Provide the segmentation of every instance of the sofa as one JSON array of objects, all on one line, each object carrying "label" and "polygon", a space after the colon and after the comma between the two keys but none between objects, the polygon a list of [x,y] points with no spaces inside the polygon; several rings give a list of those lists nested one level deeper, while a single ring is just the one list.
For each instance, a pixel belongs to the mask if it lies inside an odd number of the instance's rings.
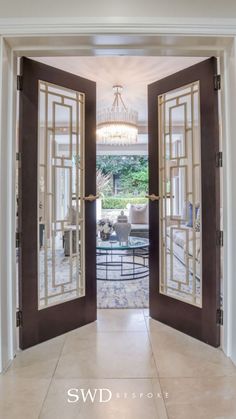
[{"label": "sofa", "polygon": [[[180,225],[174,220],[167,216],[167,227],[166,234],[167,248],[170,252],[172,247],[173,251],[173,255],[183,264],[185,265],[189,257],[189,266],[190,272],[193,272],[193,259],[194,257],[196,262],[195,266],[196,272],[196,277],[200,278],[201,274],[201,214],[200,203],[195,203],[194,207],[193,205],[190,201],[186,201],[183,207],[181,216],[179,217]],[[193,216],[194,210],[195,212],[195,216]],[[195,245],[195,251],[193,250]]]},{"label": "sofa", "polygon": [[[185,265],[186,264],[186,260],[188,256],[190,257],[189,262],[189,268],[191,273],[193,270],[193,246],[194,228],[186,226],[181,226],[181,229],[174,225],[172,225],[167,227],[167,249],[170,250],[172,241],[173,253],[176,258]],[[196,245],[195,253],[196,267],[196,275],[199,279],[201,275],[201,257],[200,253],[201,249],[201,243],[200,232],[195,231]],[[187,236],[188,238],[189,247],[187,250]]]}]

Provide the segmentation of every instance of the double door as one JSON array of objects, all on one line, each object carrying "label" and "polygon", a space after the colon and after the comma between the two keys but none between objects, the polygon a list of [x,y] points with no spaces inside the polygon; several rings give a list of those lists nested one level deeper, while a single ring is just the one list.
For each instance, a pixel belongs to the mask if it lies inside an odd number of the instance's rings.
[{"label": "double door", "polygon": [[[20,330],[20,347],[23,349],[96,320],[96,87],[95,83],[26,58],[21,58],[22,89],[20,95],[20,146],[21,160],[19,194],[19,211],[21,239],[20,258],[19,303],[22,320]],[[218,119],[217,92],[214,88],[214,78],[216,74],[216,59],[212,58],[150,85],[148,89],[149,122],[150,260],[150,316],[214,346],[219,346],[219,326],[217,322],[217,312],[219,306],[220,256],[216,241],[220,223],[219,172],[216,166],[216,156],[218,152]]]}]

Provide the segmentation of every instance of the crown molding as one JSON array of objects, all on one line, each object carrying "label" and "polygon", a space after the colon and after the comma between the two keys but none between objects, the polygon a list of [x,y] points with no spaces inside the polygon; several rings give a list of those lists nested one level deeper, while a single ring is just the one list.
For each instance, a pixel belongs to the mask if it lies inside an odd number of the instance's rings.
[{"label": "crown molding", "polygon": [[82,18],[0,18],[0,35],[15,35],[23,36],[21,35],[64,34],[122,34],[146,34],[150,35],[165,34],[194,35],[231,36],[236,36],[236,18],[224,18],[220,19],[212,18],[157,18],[145,17],[141,18],[113,17],[106,17],[102,18],[94,17],[86,17]]}]

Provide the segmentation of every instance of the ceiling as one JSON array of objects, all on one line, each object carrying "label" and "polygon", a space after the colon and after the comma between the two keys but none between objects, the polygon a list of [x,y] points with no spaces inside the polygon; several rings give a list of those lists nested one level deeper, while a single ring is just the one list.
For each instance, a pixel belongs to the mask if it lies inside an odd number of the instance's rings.
[{"label": "ceiling", "polygon": [[93,80],[97,83],[97,109],[111,106],[113,99],[113,94],[112,85],[119,84],[123,86],[123,99],[127,107],[131,107],[139,112],[139,123],[146,125],[147,121],[147,85],[151,83],[192,65],[205,59],[197,57],[154,57],[116,56],[93,56],[89,57],[47,57],[33,58],[36,60],[71,73]]}]

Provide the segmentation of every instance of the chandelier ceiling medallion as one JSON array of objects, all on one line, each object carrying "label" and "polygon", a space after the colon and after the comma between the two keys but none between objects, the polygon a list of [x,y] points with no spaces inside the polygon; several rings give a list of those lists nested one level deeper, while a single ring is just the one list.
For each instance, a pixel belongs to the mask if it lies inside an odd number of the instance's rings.
[{"label": "chandelier ceiling medallion", "polygon": [[113,86],[114,96],[114,100],[111,108],[107,108],[102,110],[98,112],[97,121],[97,139],[99,143],[119,145],[134,144],[137,140],[138,129],[137,126],[138,116],[138,112],[127,108],[123,100],[121,95],[123,87],[119,85]]}]

